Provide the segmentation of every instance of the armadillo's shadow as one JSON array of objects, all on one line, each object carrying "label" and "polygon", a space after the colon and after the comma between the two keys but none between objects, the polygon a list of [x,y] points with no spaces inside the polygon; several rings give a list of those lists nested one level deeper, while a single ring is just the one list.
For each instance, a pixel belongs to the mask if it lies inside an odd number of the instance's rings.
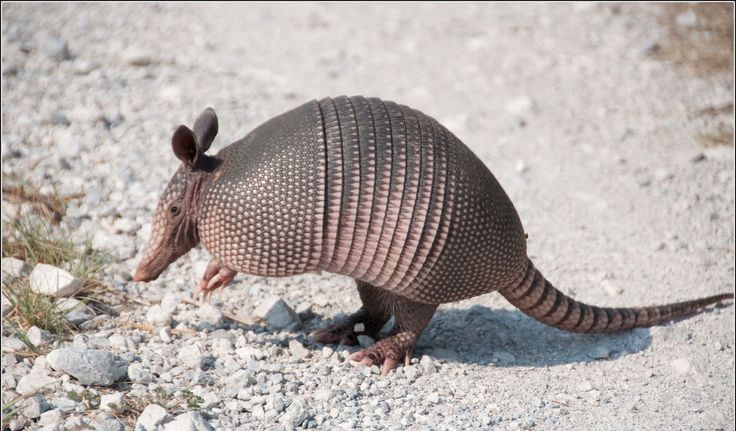
[{"label": "armadillo's shadow", "polygon": [[481,365],[492,364],[496,366],[523,366],[540,367],[592,361],[608,358],[612,359],[646,349],[651,343],[650,329],[640,328],[622,333],[591,335],[566,332],[544,325],[528,317],[519,311],[492,309],[477,305],[466,309],[440,309],[420,337],[415,352],[415,357],[426,354],[450,362],[473,363]]}]

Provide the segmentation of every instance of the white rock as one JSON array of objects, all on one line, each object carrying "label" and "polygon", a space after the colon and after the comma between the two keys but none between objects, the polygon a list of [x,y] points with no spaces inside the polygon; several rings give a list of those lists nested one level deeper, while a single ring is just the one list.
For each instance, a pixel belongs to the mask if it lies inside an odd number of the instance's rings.
[{"label": "white rock", "polygon": [[160,327],[158,334],[162,341],[166,343],[170,343],[172,342],[171,333],[171,329],[168,327],[162,327],[161,329]]},{"label": "white rock", "polygon": [[686,27],[692,27],[696,25],[698,20],[696,13],[692,9],[688,9],[688,10],[681,13],[676,16],[676,22],[680,25]]},{"label": "white rock", "polygon": [[177,357],[180,361],[182,363],[188,367],[195,370],[202,369],[204,365],[204,357],[201,348],[196,344],[192,344],[194,345],[187,346],[181,349],[177,355]]},{"label": "white rock", "polygon": [[123,335],[117,334],[113,334],[108,337],[109,344],[112,349],[119,350],[123,350],[127,349],[127,344],[126,339]]},{"label": "white rock", "polygon": [[622,294],[624,290],[618,285],[609,280],[605,279],[601,281],[601,285],[608,295],[613,297],[618,296]]},{"label": "white rock", "polygon": [[30,419],[34,419],[40,417],[45,404],[43,396],[37,395],[25,399],[22,403],[22,407],[21,414],[26,417]]},{"label": "white rock", "polygon": [[171,324],[171,314],[165,310],[159,305],[152,305],[146,313],[146,318],[147,322],[157,327],[169,327]]},{"label": "white rock", "polygon": [[113,392],[113,393],[101,395],[99,409],[104,410],[113,410],[113,411],[122,409],[123,405],[123,400],[124,394],[121,392]]},{"label": "white rock", "polygon": [[126,218],[118,218],[113,224],[113,231],[117,234],[121,233],[128,234],[133,233],[140,229],[140,225],[134,221]]},{"label": "white rock", "polygon": [[437,392],[433,392],[427,397],[427,401],[431,403],[432,404],[437,404],[439,401],[439,395]]},{"label": "white rock", "polygon": [[36,265],[30,275],[29,281],[30,287],[35,292],[51,296],[70,296],[83,288],[83,282],[66,271],[47,264],[40,263]]},{"label": "white rock", "polygon": [[136,422],[135,431],[155,431],[158,425],[160,425],[168,416],[167,410],[157,404],[149,404],[142,412]]},{"label": "white rock", "polygon": [[297,340],[293,339],[289,341],[289,350],[291,354],[300,359],[304,359],[310,357],[310,351],[304,347],[304,345]]},{"label": "white rock", "polygon": [[44,426],[47,425],[54,425],[60,423],[63,419],[63,413],[58,409],[52,409],[41,414],[38,421],[38,425]]},{"label": "white rock", "polygon": [[208,323],[216,327],[221,327],[224,323],[224,317],[221,311],[216,307],[211,304],[207,303],[203,303],[197,310],[197,314],[201,321]]},{"label": "white rock", "polygon": [[256,348],[248,346],[239,348],[234,352],[242,359],[262,359],[266,356],[262,351]]},{"label": "white rock", "polygon": [[149,65],[152,61],[151,56],[143,50],[133,47],[132,47],[123,52],[122,60],[126,63],[135,66],[145,66]]},{"label": "white rock", "polygon": [[435,373],[437,370],[435,365],[431,359],[428,355],[423,355],[421,358],[419,363],[423,370],[428,373]]},{"label": "white rock", "polygon": [[506,108],[509,113],[518,115],[526,113],[532,110],[535,105],[533,100],[529,96],[523,95],[514,98],[508,101],[506,105]]},{"label": "white rock", "polygon": [[177,416],[174,420],[165,425],[162,431],[210,431],[213,429],[198,412],[187,412]]},{"label": "white rock", "polygon": [[26,335],[29,341],[35,346],[39,346],[53,340],[53,336],[47,331],[42,330],[35,326],[33,326],[26,331]]},{"label": "white rock", "polygon": [[273,327],[277,329],[283,329],[295,323],[301,324],[301,321],[295,311],[291,308],[278,296],[272,296],[261,302],[261,303],[254,311],[254,315],[259,318],[265,320]]},{"label": "white rock", "polygon": [[95,431],[125,431],[125,425],[113,415],[106,413],[102,413],[97,416],[94,421]]},{"label": "white rock", "polygon": [[20,395],[27,396],[45,387],[52,387],[58,380],[43,373],[32,373],[24,376],[19,380],[15,389]]},{"label": "white rock", "polygon": [[10,257],[4,257],[1,261],[1,265],[2,277],[4,280],[6,276],[12,277],[20,277],[27,273],[32,268],[24,261],[16,258]]},{"label": "white rock", "polygon": [[334,353],[334,349],[328,346],[324,346],[321,351],[322,355],[322,357],[326,359],[331,357]]},{"label": "white rock", "polygon": [[690,362],[687,358],[679,358],[671,362],[671,367],[679,374],[685,375],[690,373],[693,367]]},{"label": "white rock", "polygon": [[419,373],[419,369],[414,365],[403,367],[404,373],[409,381],[412,382],[418,377]]}]

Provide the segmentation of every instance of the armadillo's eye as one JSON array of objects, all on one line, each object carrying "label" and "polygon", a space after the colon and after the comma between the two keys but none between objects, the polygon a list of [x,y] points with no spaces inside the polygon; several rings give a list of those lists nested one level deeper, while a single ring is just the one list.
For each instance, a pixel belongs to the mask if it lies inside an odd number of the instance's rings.
[{"label": "armadillo's eye", "polygon": [[170,214],[173,215],[177,215],[179,213],[180,209],[180,208],[175,205],[170,207]]}]

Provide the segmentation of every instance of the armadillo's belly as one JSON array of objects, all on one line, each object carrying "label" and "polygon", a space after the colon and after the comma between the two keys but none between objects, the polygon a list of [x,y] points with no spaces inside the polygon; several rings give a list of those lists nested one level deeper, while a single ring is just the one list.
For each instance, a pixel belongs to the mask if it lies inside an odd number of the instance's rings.
[{"label": "armadillo's belly", "polygon": [[518,215],[507,196],[490,172],[474,154],[452,134],[430,117],[408,107],[374,99],[339,97],[320,101],[319,106],[323,126],[326,159],[324,233],[321,243],[319,268],[353,277],[421,302],[442,303],[475,296],[504,286],[523,270],[526,254],[524,234]]}]

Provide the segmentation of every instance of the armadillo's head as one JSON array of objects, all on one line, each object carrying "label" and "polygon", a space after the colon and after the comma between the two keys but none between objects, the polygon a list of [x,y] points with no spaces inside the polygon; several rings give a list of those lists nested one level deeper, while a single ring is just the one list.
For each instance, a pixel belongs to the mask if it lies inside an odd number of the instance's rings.
[{"label": "armadillo's head", "polygon": [[198,205],[203,191],[219,161],[204,154],[209,147],[217,132],[217,118],[213,109],[207,108],[198,118],[192,130],[183,125],[178,127],[172,136],[172,145],[174,153],[183,163],[171,179],[159,200],[153,220],[150,240],[134,276],[135,281],[150,281],[156,279],[164,271],[166,267],[199,243],[197,224]]}]

